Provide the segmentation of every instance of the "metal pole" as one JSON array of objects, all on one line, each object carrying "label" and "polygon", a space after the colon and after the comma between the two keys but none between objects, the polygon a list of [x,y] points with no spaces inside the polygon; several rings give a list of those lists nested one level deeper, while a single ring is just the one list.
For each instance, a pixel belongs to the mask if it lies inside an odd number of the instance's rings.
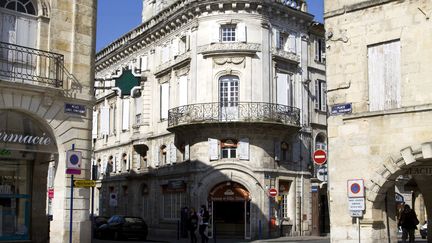
[{"label": "metal pole", "polygon": [[360,243],[361,242],[360,233],[360,219],[357,217],[356,219],[358,227],[358,242]]},{"label": "metal pole", "polygon": [[71,178],[71,190],[70,199],[71,197],[70,202],[70,228],[69,239],[69,243],[72,243],[72,231],[73,227],[72,223],[73,215],[73,195],[74,185],[73,178],[74,180],[74,176],[72,173]]},{"label": "metal pole", "polygon": [[[93,242],[94,233],[93,230],[93,225],[95,225],[94,218],[94,187],[91,187],[91,220],[92,224],[91,237],[91,242]],[[94,180],[96,179],[95,172],[96,165],[93,165],[92,163],[92,170],[91,179]]]},{"label": "metal pole", "polygon": [[269,200],[269,215],[268,230],[268,238],[270,238],[271,234],[271,198],[272,197],[268,196]]}]

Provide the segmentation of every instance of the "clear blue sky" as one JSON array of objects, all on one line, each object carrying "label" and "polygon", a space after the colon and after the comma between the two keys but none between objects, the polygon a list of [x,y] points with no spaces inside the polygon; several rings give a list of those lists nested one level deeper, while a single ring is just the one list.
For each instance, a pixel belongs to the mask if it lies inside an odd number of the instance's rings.
[{"label": "clear blue sky", "polygon": [[[142,0],[99,0],[98,3],[97,28],[96,45],[96,50],[98,51],[105,47],[112,42],[127,32],[140,25],[141,21]],[[315,15],[316,21],[323,22],[323,0],[308,0],[309,12]]]}]

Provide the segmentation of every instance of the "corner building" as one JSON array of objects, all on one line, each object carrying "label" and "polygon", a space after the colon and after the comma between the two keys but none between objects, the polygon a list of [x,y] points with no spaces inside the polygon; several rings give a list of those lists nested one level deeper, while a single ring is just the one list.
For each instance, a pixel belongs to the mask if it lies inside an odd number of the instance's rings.
[{"label": "corner building", "polygon": [[[56,242],[69,242],[70,196],[70,176],[65,174],[66,168],[66,151],[74,148],[82,153],[81,168],[81,175],[76,175],[75,179],[90,179],[91,125],[93,98],[96,1],[42,0],[1,0],[0,5],[0,242],[33,242],[37,243]],[[90,242],[91,238],[89,215],[89,189],[75,189],[74,197],[72,242]]]},{"label": "corner building", "polygon": [[[323,45],[323,25],[312,21],[314,17],[306,12],[306,1],[201,1],[181,0],[177,1],[143,1],[143,23],[99,52],[96,57],[96,92],[97,104],[94,110],[94,161],[99,173],[97,210],[100,215],[126,214],[143,217],[150,226],[150,234],[175,234],[183,207],[198,207],[203,204],[207,205],[212,215],[209,228],[211,237],[227,236],[247,239],[277,235],[281,226],[284,235],[302,235],[319,234],[319,225],[313,225],[314,209],[320,205],[312,205],[312,187],[319,188],[311,160],[311,150],[316,146],[326,149],[325,56]],[[278,190],[280,198],[270,198],[268,192],[271,187]]]},{"label": "corner building", "polygon": [[[428,242],[432,242],[431,231],[432,199],[431,189],[432,141],[431,110],[432,98],[430,94],[432,70],[428,66],[432,60],[432,52],[431,43],[432,27],[428,13],[432,12],[432,2],[427,0],[409,1],[369,1],[349,0],[341,1],[325,0],[325,14],[327,58],[328,102],[332,109],[338,106],[351,104],[352,112],[329,116],[328,122],[329,152],[329,185],[331,225],[331,242],[359,242],[359,238],[363,243],[397,242],[398,205],[402,202],[409,204],[415,209],[420,222],[419,228],[428,219]],[[351,179],[363,179],[365,186],[365,209],[358,223],[350,216],[348,204],[348,193],[347,182]]]}]

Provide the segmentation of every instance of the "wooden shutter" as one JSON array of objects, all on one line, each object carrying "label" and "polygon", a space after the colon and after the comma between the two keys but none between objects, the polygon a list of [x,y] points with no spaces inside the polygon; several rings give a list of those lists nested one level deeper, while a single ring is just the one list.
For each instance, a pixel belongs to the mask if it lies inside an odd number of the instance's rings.
[{"label": "wooden shutter", "polygon": [[101,108],[100,123],[100,129],[101,135],[108,135],[109,133],[110,122],[109,107],[106,106]]},{"label": "wooden shutter", "polygon": [[237,38],[239,38],[235,41],[242,42],[246,42],[247,40],[247,34],[246,27],[245,23],[242,22],[242,23],[237,24],[236,29]]},{"label": "wooden shutter", "polygon": [[279,73],[276,73],[277,77],[277,103],[283,105],[288,105],[288,92],[287,94],[288,88],[288,74],[281,73],[277,72]]},{"label": "wooden shutter", "polygon": [[315,37],[315,61],[319,61],[320,57],[320,41],[319,39]]},{"label": "wooden shutter", "polygon": [[320,109],[320,89],[319,82],[320,82],[319,80],[315,80],[315,100],[314,98],[315,104],[315,109],[318,110]]},{"label": "wooden shutter", "polygon": [[178,104],[179,106],[183,106],[188,104],[188,79],[186,75],[184,76],[179,77],[178,84],[179,87],[178,92],[179,97],[177,98],[179,99]]},{"label": "wooden shutter", "polygon": [[24,17],[17,17],[16,36],[16,44],[32,48],[36,48],[37,32],[37,22],[34,20],[29,19]]},{"label": "wooden shutter", "polygon": [[321,109],[322,111],[326,111],[326,83],[323,81],[321,81],[320,84],[320,93],[321,105]]},{"label": "wooden shutter", "polygon": [[172,164],[176,163],[177,159],[177,149],[175,145],[173,144],[175,143],[171,143],[170,145],[169,143],[169,163],[174,163]]},{"label": "wooden shutter", "polygon": [[219,158],[219,141],[216,139],[209,138],[208,140],[209,146],[209,153],[210,161],[214,160],[218,160]]},{"label": "wooden shutter", "polygon": [[288,51],[295,53],[297,52],[296,49],[296,34],[294,33],[290,33],[288,37]]},{"label": "wooden shutter", "polygon": [[16,44],[16,16],[4,13],[0,13],[1,15],[0,28],[1,26],[1,41],[8,43],[15,44]]},{"label": "wooden shutter", "polygon": [[164,45],[162,48],[162,54],[161,58],[163,64],[164,63],[168,61],[169,61],[169,45]]},{"label": "wooden shutter", "polygon": [[97,138],[98,130],[98,111],[93,111],[92,122],[92,139],[93,139]]},{"label": "wooden shutter", "polygon": [[214,22],[211,26],[210,32],[211,30],[211,41],[209,42],[214,43],[219,43],[220,41],[220,25],[215,23]]},{"label": "wooden shutter", "polygon": [[275,151],[275,161],[280,161],[281,159],[281,143],[279,141],[275,141],[274,145]]},{"label": "wooden shutter", "polygon": [[395,108],[399,108],[401,104],[400,99],[401,78],[400,67],[400,42],[398,41],[391,42],[368,47],[368,68],[369,90],[369,97],[370,111],[375,111]]},{"label": "wooden shutter", "polygon": [[140,62],[140,67],[141,71],[149,70],[148,69],[148,56],[146,55],[142,56],[141,55]]},{"label": "wooden shutter", "polygon": [[136,98],[135,99],[135,113],[136,115],[141,114],[142,114],[143,110],[143,99],[141,95],[140,97]]},{"label": "wooden shutter", "polygon": [[250,154],[249,145],[249,138],[243,138],[241,139],[240,139],[238,148],[239,150],[239,159],[242,160],[249,160],[249,152]]},{"label": "wooden shutter", "polygon": [[161,102],[160,100],[161,107],[161,111],[160,116],[161,114],[161,120],[164,120],[168,118],[169,100],[169,83],[167,82],[168,83],[161,84]]},{"label": "wooden shutter", "polygon": [[173,57],[175,57],[179,55],[179,38],[177,37],[173,39],[172,43],[171,48],[173,55]]},{"label": "wooden shutter", "polygon": [[190,145],[188,144],[185,145],[185,149],[184,154],[185,152],[184,159],[186,160],[190,160]]},{"label": "wooden shutter", "polygon": [[159,146],[155,146],[153,152],[153,159],[155,167],[158,167],[160,163],[160,151]]},{"label": "wooden shutter", "polygon": [[122,102],[122,130],[127,130],[129,129],[129,125],[130,109],[129,110],[130,106],[129,99],[123,99]]},{"label": "wooden shutter", "polygon": [[275,29],[273,29],[274,39],[274,41],[276,49],[281,49],[282,47],[282,45],[280,37],[281,34],[279,30]]}]

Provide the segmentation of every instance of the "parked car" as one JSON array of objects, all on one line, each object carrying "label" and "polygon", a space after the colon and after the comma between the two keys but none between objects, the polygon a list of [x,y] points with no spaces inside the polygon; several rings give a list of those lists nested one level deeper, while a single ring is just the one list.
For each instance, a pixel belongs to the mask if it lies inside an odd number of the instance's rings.
[{"label": "parked car", "polygon": [[420,227],[420,234],[422,238],[422,239],[426,239],[427,237],[427,223],[426,221],[424,225]]},{"label": "parked car", "polygon": [[96,231],[101,225],[106,224],[109,218],[110,217],[104,216],[95,216],[93,220],[93,230],[95,237],[97,236],[96,233]]},{"label": "parked car", "polygon": [[144,220],[140,217],[128,216],[115,215],[108,219],[107,224],[103,224],[97,228],[96,233],[96,238],[112,239],[117,240],[125,238],[137,238],[141,240],[146,240],[148,232],[148,227]]}]

